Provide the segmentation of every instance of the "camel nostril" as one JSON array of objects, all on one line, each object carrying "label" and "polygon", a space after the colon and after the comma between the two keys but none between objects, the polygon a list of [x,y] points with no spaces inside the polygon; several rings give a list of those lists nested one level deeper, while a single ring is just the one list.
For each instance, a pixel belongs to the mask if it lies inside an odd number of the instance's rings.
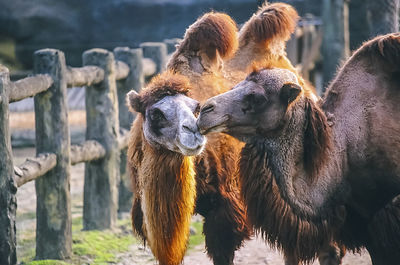
[{"label": "camel nostril", "polygon": [[208,104],[201,108],[201,113],[199,114],[204,114],[210,112],[214,110],[214,105],[212,104]]}]

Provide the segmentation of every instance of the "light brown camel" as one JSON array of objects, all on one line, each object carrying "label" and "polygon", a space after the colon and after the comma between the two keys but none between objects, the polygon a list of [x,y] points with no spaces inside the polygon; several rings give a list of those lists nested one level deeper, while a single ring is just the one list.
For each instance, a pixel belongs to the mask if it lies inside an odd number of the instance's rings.
[{"label": "light brown camel", "polygon": [[[345,245],[349,249],[356,250],[366,246],[374,264],[398,264],[400,257],[400,104],[400,33],[378,37],[364,44],[343,66],[329,87],[323,101],[315,101],[308,90],[302,88],[294,74],[284,69],[268,68],[255,71],[230,91],[210,99],[204,105],[197,123],[203,133],[222,131],[246,142],[240,160],[240,178],[241,186],[249,212],[253,210],[266,227],[279,228],[264,231],[266,239],[276,241],[277,247],[298,246],[300,258],[306,261],[314,258],[325,238],[330,238]],[[273,214],[281,216],[280,223],[275,223],[264,217],[266,209],[272,209]]]},{"label": "light brown camel", "polygon": [[236,164],[242,145],[234,138],[224,134],[215,134],[210,137],[204,149],[204,140],[197,130],[195,115],[199,112],[199,101],[226,91],[228,87],[224,85],[225,80],[221,74],[220,62],[224,57],[232,55],[237,47],[236,25],[228,15],[217,13],[208,13],[195,22],[187,31],[184,39],[170,61],[167,71],[151,81],[148,87],[138,94],[131,91],[128,95],[128,103],[132,109],[139,114],[132,127],[128,152],[129,166],[134,184],[134,201],[132,211],[133,226],[135,233],[148,243],[154,254],[161,264],[180,264],[185,253],[188,236],[190,216],[195,212],[204,216],[203,231],[205,235],[207,253],[213,260],[214,264],[232,264],[235,250],[239,248],[244,240],[250,236],[243,204],[240,198],[237,182],[234,178],[237,169]]}]

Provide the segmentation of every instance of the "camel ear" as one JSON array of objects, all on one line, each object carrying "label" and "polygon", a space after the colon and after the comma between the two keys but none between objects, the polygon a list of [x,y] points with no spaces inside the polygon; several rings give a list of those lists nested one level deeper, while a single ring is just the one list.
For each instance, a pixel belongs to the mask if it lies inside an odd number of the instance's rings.
[{"label": "camel ear", "polygon": [[127,95],[127,104],[129,108],[132,112],[142,112],[142,104],[141,99],[139,95],[135,90],[131,90]]},{"label": "camel ear", "polygon": [[301,86],[297,85],[299,84],[291,83],[286,83],[282,86],[280,94],[280,99],[285,103],[289,104],[294,101],[301,92],[302,90]]}]

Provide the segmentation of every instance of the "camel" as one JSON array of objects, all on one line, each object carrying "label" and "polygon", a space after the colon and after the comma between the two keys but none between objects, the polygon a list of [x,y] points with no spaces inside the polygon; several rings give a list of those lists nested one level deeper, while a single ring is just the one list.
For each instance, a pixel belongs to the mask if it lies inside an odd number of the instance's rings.
[{"label": "camel", "polygon": [[199,102],[227,90],[220,68],[221,61],[228,56],[232,56],[237,47],[236,24],[229,16],[221,13],[207,13],[186,30],[184,39],[168,64],[168,70],[151,81],[149,85],[138,94],[133,91],[128,94],[128,104],[131,110],[138,113],[131,130],[131,135],[128,151],[128,164],[134,185],[134,194],[132,212],[133,231],[144,241],[148,243],[153,253],[161,265],[172,265],[181,263],[186,249],[189,232],[189,222],[192,214],[197,213],[204,217],[203,231],[208,255],[215,264],[233,264],[234,253],[251,234],[251,230],[246,219],[245,208],[240,198],[237,182],[234,177],[237,169],[236,164],[242,146],[239,141],[228,135],[216,133],[208,137],[207,145],[203,136],[198,131],[195,117],[199,110]]},{"label": "camel", "polygon": [[[178,73],[188,77],[192,86],[187,93],[177,93],[203,102],[208,98],[226,91],[250,70],[250,63],[267,61],[271,64],[289,69],[298,76],[297,72],[287,59],[284,50],[276,48],[278,44],[284,46],[294,28],[298,17],[293,8],[285,4],[278,3],[264,6],[246,24],[239,34],[239,45],[246,53],[237,52],[236,25],[229,16],[219,13],[208,13],[193,24],[187,31],[184,39],[168,64],[169,73],[162,75],[144,91],[163,91],[168,78],[175,80]],[[250,234],[246,218],[243,204],[240,198],[235,176],[236,164],[242,144],[230,136],[223,134],[208,135],[208,143],[203,154],[190,159],[190,165],[194,167],[197,195],[195,211],[205,217],[204,229],[208,254],[216,264],[232,264],[234,252]],[[150,164],[141,165],[144,154],[142,146],[146,144],[148,150],[155,145],[160,153],[148,152],[157,156],[170,151],[178,153],[173,159],[177,165],[184,165],[176,161],[185,160],[187,155],[194,155],[201,150],[200,145],[196,144],[196,151],[188,152],[187,148],[183,150],[172,134],[164,135],[151,133],[151,121],[144,119],[147,108],[150,116],[153,108],[160,109],[160,105],[170,105],[170,109],[188,109],[181,106],[179,100],[169,97],[166,101],[161,95],[150,100],[151,96],[139,95],[131,91],[128,102],[133,111],[140,113],[132,128],[132,136],[129,147],[129,165],[134,183],[139,181],[145,174],[140,171],[141,166],[150,168]],[[161,264],[176,264],[182,260],[186,247],[188,223],[181,224],[179,218],[164,218],[167,212],[162,214],[157,212],[162,224],[156,222],[156,217],[150,215],[151,211],[147,211],[147,219],[142,208],[149,205],[141,194],[146,187],[151,194],[160,194],[148,187],[137,185],[134,189],[135,196],[132,211],[132,218],[135,233],[148,242],[153,252]],[[179,243],[179,247],[170,248],[170,242],[160,240],[156,243],[149,242],[158,240],[147,234],[160,235],[164,226],[172,226],[177,232],[167,239]],[[164,119],[170,120],[171,132],[180,132],[179,128],[173,127],[182,125],[183,116],[190,116],[188,111],[185,115],[176,113],[173,117],[161,113]],[[177,166],[175,173],[159,167],[158,160],[154,159],[153,170],[162,170],[163,175],[169,174],[177,177],[169,179],[171,186],[179,177]],[[191,207],[180,208],[181,218],[191,216]],[[248,60],[247,66],[243,66],[244,56],[252,56],[253,60]],[[195,194],[187,192],[186,199],[191,203]],[[235,66],[230,59],[233,54],[239,64]],[[173,258],[169,257],[171,251],[175,252]],[[145,229],[154,229],[146,234]],[[154,172],[152,179],[159,173]],[[149,172],[145,176],[149,179]],[[179,87],[178,82],[173,83]],[[191,124],[193,133],[195,129]],[[159,184],[158,189],[163,190]],[[168,86],[171,91],[173,86]]]},{"label": "camel", "polygon": [[[364,247],[368,250],[374,265],[389,264],[398,264],[400,257],[400,147],[400,109],[398,103],[400,99],[400,33],[376,37],[362,45],[343,66],[328,88],[323,99],[316,101],[309,91],[300,85],[296,75],[286,69],[272,68],[258,68],[230,91],[209,99],[203,105],[198,121],[201,133],[225,132],[247,143],[241,154],[239,179],[242,193],[250,215],[254,215],[259,225],[270,229],[263,230],[265,238],[279,248],[297,247],[299,257],[304,261],[310,261],[315,257],[326,238],[342,243],[348,249],[356,251]],[[265,215],[272,214],[281,218],[274,219]]]}]

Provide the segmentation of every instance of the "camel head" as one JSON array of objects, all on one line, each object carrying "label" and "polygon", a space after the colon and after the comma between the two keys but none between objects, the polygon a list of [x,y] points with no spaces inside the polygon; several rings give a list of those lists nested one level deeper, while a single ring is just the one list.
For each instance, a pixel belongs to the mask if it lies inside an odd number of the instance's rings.
[{"label": "camel head", "polygon": [[199,154],[205,145],[206,141],[205,137],[200,134],[196,122],[196,115],[199,110],[199,102],[187,96],[190,86],[188,79],[181,75],[170,72],[165,72],[152,80],[148,86],[139,93],[132,90],[127,94],[128,105],[132,111],[142,115],[143,121],[143,135],[150,145],[157,148],[165,148],[171,151],[190,156]]},{"label": "camel head", "polygon": [[247,138],[256,136],[265,137],[272,136],[279,132],[288,119],[286,113],[292,102],[298,97],[302,90],[294,73],[285,69],[264,69],[252,73],[243,81],[236,85],[232,90],[209,99],[203,105],[198,122],[199,130],[204,134],[215,131],[225,132],[245,142]]}]

